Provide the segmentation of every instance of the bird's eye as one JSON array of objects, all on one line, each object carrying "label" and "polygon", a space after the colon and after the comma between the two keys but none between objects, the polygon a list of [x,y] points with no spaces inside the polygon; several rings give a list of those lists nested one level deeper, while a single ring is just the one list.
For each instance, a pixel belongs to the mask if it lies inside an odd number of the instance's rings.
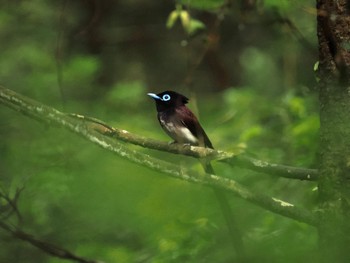
[{"label": "bird's eye", "polygon": [[170,95],[166,94],[162,96],[162,100],[165,101],[169,101],[171,99]]}]

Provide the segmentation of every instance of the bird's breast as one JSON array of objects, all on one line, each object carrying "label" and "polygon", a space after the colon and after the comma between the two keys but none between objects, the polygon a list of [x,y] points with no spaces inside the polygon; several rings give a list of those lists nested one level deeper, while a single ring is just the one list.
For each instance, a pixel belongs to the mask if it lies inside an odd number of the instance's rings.
[{"label": "bird's breast", "polygon": [[170,137],[171,137],[178,143],[189,143],[194,145],[198,145],[198,140],[186,126],[178,119],[176,119],[176,116],[170,116],[166,114],[161,114],[161,113],[158,115],[159,121],[162,127]]}]

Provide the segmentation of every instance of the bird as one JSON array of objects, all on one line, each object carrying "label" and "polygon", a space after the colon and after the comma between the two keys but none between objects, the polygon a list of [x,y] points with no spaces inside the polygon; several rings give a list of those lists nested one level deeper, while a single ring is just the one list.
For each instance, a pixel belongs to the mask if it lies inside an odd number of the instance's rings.
[{"label": "bird", "polygon": [[[152,93],[146,93],[155,100],[158,120],[164,131],[173,139],[175,143],[182,143],[214,149],[214,148],[210,140],[194,114],[186,105],[189,100],[187,97],[174,91],[165,91],[158,94]],[[244,246],[241,233],[236,224],[234,216],[227,198],[226,198],[225,193],[213,187],[214,192],[219,203],[229,231],[234,247],[239,258],[240,259],[245,257]],[[200,160],[205,172],[211,174],[216,174],[210,162],[206,160]]]},{"label": "bird", "polygon": [[214,148],[210,140],[195,115],[186,105],[189,100],[187,97],[174,91],[165,91],[158,94],[152,93],[147,94],[155,100],[158,120],[164,131],[177,143],[187,144],[195,146],[199,146],[213,149]]}]

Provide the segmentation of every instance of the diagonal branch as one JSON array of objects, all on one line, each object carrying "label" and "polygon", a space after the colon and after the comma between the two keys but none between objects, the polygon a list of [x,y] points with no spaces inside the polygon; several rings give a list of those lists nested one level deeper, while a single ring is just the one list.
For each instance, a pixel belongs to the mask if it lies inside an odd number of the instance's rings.
[{"label": "diagonal branch", "polygon": [[23,241],[27,242],[48,254],[49,254],[55,257],[63,259],[70,260],[82,263],[101,263],[100,261],[96,261],[94,260],[88,259],[78,256],[71,252],[67,250],[50,243],[40,240],[35,237],[12,226],[2,221],[0,221],[0,227],[8,232],[14,237]]},{"label": "diagonal branch", "polygon": [[75,114],[68,114],[70,116],[96,124],[99,124],[94,129],[106,135],[111,136],[117,139],[140,146],[151,149],[189,156],[197,158],[205,158],[209,160],[216,160],[230,164],[230,165],[248,169],[258,172],[285,178],[315,181],[318,177],[318,171],[315,169],[311,169],[303,168],[271,163],[246,156],[243,154],[239,154],[206,148],[180,144],[170,144],[166,142],[156,140],[137,135],[125,130],[112,127],[98,119]]},{"label": "diagonal branch", "polygon": [[[7,205],[3,205],[0,209],[0,220],[3,220],[8,218],[14,213],[16,214],[18,221],[22,221],[22,217],[17,205],[17,202],[21,193],[24,188],[25,187],[19,187],[21,188],[17,188],[15,193],[13,197],[10,197],[10,194],[5,192],[3,189],[0,189],[0,201],[1,199],[1,198],[5,200],[6,204]],[[0,188],[2,188],[1,185]]]},{"label": "diagonal branch", "polygon": [[255,193],[249,190],[232,179],[224,178],[216,175],[199,173],[152,157],[148,155],[130,149],[126,147],[121,143],[113,138],[104,135],[90,127],[76,118],[73,118],[53,108],[44,105],[0,86],[0,102],[27,115],[32,116],[47,123],[56,124],[57,126],[65,128],[117,155],[133,162],[176,178],[190,182],[208,186],[213,186],[233,193],[237,196],[275,213],[312,225],[317,225],[317,217],[307,210],[298,207],[286,202],[259,193]]}]

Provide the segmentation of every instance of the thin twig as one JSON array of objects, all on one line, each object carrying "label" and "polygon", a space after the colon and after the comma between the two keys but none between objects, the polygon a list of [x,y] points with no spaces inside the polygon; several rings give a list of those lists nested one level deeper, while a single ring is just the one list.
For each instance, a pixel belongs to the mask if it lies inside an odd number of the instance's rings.
[{"label": "thin twig", "polygon": [[61,9],[59,15],[59,25],[56,43],[55,57],[56,61],[57,77],[57,82],[60,93],[61,99],[64,105],[65,103],[65,94],[63,84],[63,44],[63,39],[65,32],[65,26],[64,17],[66,9],[68,2],[67,0],[63,0],[62,3]]},{"label": "thin twig", "polygon": [[[6,207],[5,205],[1,212],[5,214],[1,216],[2,221],[3,220],[8,218],[14,213],[15,213],[19,222],[22,220],[22,217],[17,206],[17,202],[19,198],[20,194],[24,188],[25,187],[21,187],[16,189],[16,192],[13,198],[12,199],[8,193],[2,192],[0,190],[0,197],[4,199],[7,203]],[[7,212],[6,214],[4,213]]]}]

